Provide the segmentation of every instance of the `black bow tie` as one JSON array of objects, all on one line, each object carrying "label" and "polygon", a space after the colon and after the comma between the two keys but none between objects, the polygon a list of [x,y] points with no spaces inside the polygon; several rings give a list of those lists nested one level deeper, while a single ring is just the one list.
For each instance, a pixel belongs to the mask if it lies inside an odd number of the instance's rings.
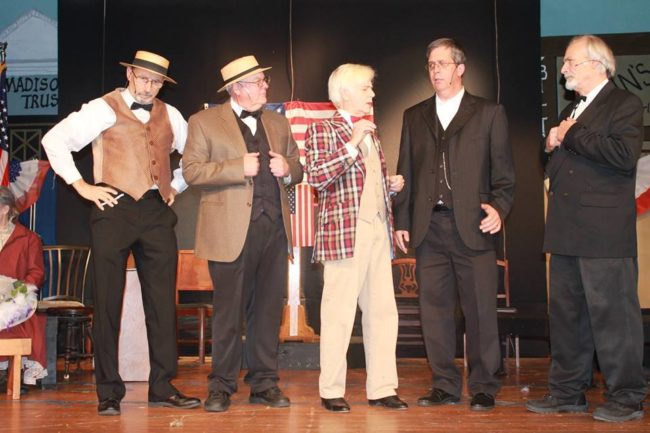
[{"label": "black bow tie", "polygon": [[133,102],[130,107],[131,110],[142,109],[143,109],[150,112],[152,110],[153,104],[154,103],[146,104],[141,104],[137,102]]},{"label": "black bow tie", "polygon": [[576,96],[576,98],[574,100],[575,106],[579,105],[582,102],[586,102],[586,96]]},{"label": "black bow tie", "polygon": [[256,119],[259,119],[263,111],[259,110],[252,112],[246,110],[242,110],[240,117],[242,119],[243,119],[250,116]]}]

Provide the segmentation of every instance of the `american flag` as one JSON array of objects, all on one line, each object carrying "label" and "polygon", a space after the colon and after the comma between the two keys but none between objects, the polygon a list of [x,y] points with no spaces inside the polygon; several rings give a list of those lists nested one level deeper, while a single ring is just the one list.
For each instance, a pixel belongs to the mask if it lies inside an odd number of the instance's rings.
[{"label": "american flag", "polygon": [[[293,247],[303,247],[314,246],[314,220],[316,212],[317,202],[316,192],[304,181],[288,190],[291,214]],[[300,151],[301,162],[305,164],[305,135],[308,125],[312,122],[332,117],[336,109],[332,103],[315,103],[294,101],[284,103],[285,115],[289,121],[292,133]]]},{"label": "american flag", "polygon": [[9,159],[9,140],[8,121],[7,98],[7,92],[8,90],[6,76],[6,63],[0,63],[0,186],[7,186],[9,183],[9,172],[10,172],[8,163]]}]

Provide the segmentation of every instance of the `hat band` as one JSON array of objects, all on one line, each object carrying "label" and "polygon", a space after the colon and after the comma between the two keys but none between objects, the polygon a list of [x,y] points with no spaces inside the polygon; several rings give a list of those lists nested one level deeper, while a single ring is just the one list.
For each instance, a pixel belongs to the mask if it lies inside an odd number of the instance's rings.
[{"label": "hat band", "polygon": [[136,58],[132,63],[132,66],[144,68],[161,75],[166,76],[167,72],[167,68],[165,68],[155,63],[140,59]]},{"label": "hat band", "polygon": [[250,68],[231,77],[225,82],[226,84],[227,85],[249,73],[258,69],[262,69],[263,68],[258,65],[255,66]]}]

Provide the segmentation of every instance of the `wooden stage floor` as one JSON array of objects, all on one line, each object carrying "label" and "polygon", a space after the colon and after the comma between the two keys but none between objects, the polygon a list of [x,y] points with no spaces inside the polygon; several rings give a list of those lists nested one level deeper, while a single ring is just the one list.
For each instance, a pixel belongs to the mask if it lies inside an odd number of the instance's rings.
[{"label": "wooden stage floor", "polygon": [[[364,389],[365,371],[360,369],[348,370],[348,399],[353,409],[349,414],[333,414],[321,408],[318,393],[318,370],[282,370],[280,385],[293,402],[289,409],[272,409],[248,403],[249,388],[242,381],[229,411],[224,413],[208,413],[202,409],[182,410],[147,407],[147,383],[135,382],[127,383],[127,394],[121,405],[122,415],[118,417],[99,417],[96,411],[97,404],[92,373],[87,368],[72,373],[68,383],[60,382],[56,390],[32,389],[18,401],[0,397],[0,432],[125,432],[206,432],[219,433],[238,432],[255,433],[296,432],[332,433],[359,432],[388,433],[433,432],[650,432],[650,414],[641,420],[620,424],[611,424],[593,421],[590,414],[537,415],[526,411],[524,405],[528,398],[538,398],[546,392],[547,359],[522,359],[521,368],[517,371],[512,360],[508,366],[510,373],[503,380],[503,388],[498,396],[496,409],[485,414],[469,411],[466,394],[459,405],[434,408],[421,408],[416,405],[417,398],[426,392],[430,384],[430,374],[424,359],[400,359],[398,366],[400,378],[400,394],[411,406],[405,412],[367,406]],[[182,358],[175,383],[183,393],[206,399],[209,364],[199,365],[195,358]],[[598,387],[589,391],[590,411],[602,401],[602,384],[598,378]]]}]

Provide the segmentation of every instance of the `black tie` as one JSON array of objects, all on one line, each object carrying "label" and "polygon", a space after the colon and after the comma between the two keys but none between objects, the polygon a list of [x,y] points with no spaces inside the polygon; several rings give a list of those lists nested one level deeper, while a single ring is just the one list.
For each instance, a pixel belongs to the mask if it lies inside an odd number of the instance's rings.
[{"label": "black tie", "polygon": [[246,110],[242,110],[240,117],[242,119],[243,119],[249,116],[255,118],[256,120],[259,119],[263,111],[259,110],[252,112]]},{"label": "black tie", "polygon": [[137,102],[133,102],[131,105],[130,109],[133,110],[139,109],[143,109],[150,112],[152,110],[153,104],[154,103],[146,104],[141,104]]},{"label": "black tie", "polygon": [[571,113],[569,117],[571,118],[575,118],[577,109],[581,102],[585,102],[586,100],[586,96],[576,96],[575,100],[574,98],[574,104]]}]

